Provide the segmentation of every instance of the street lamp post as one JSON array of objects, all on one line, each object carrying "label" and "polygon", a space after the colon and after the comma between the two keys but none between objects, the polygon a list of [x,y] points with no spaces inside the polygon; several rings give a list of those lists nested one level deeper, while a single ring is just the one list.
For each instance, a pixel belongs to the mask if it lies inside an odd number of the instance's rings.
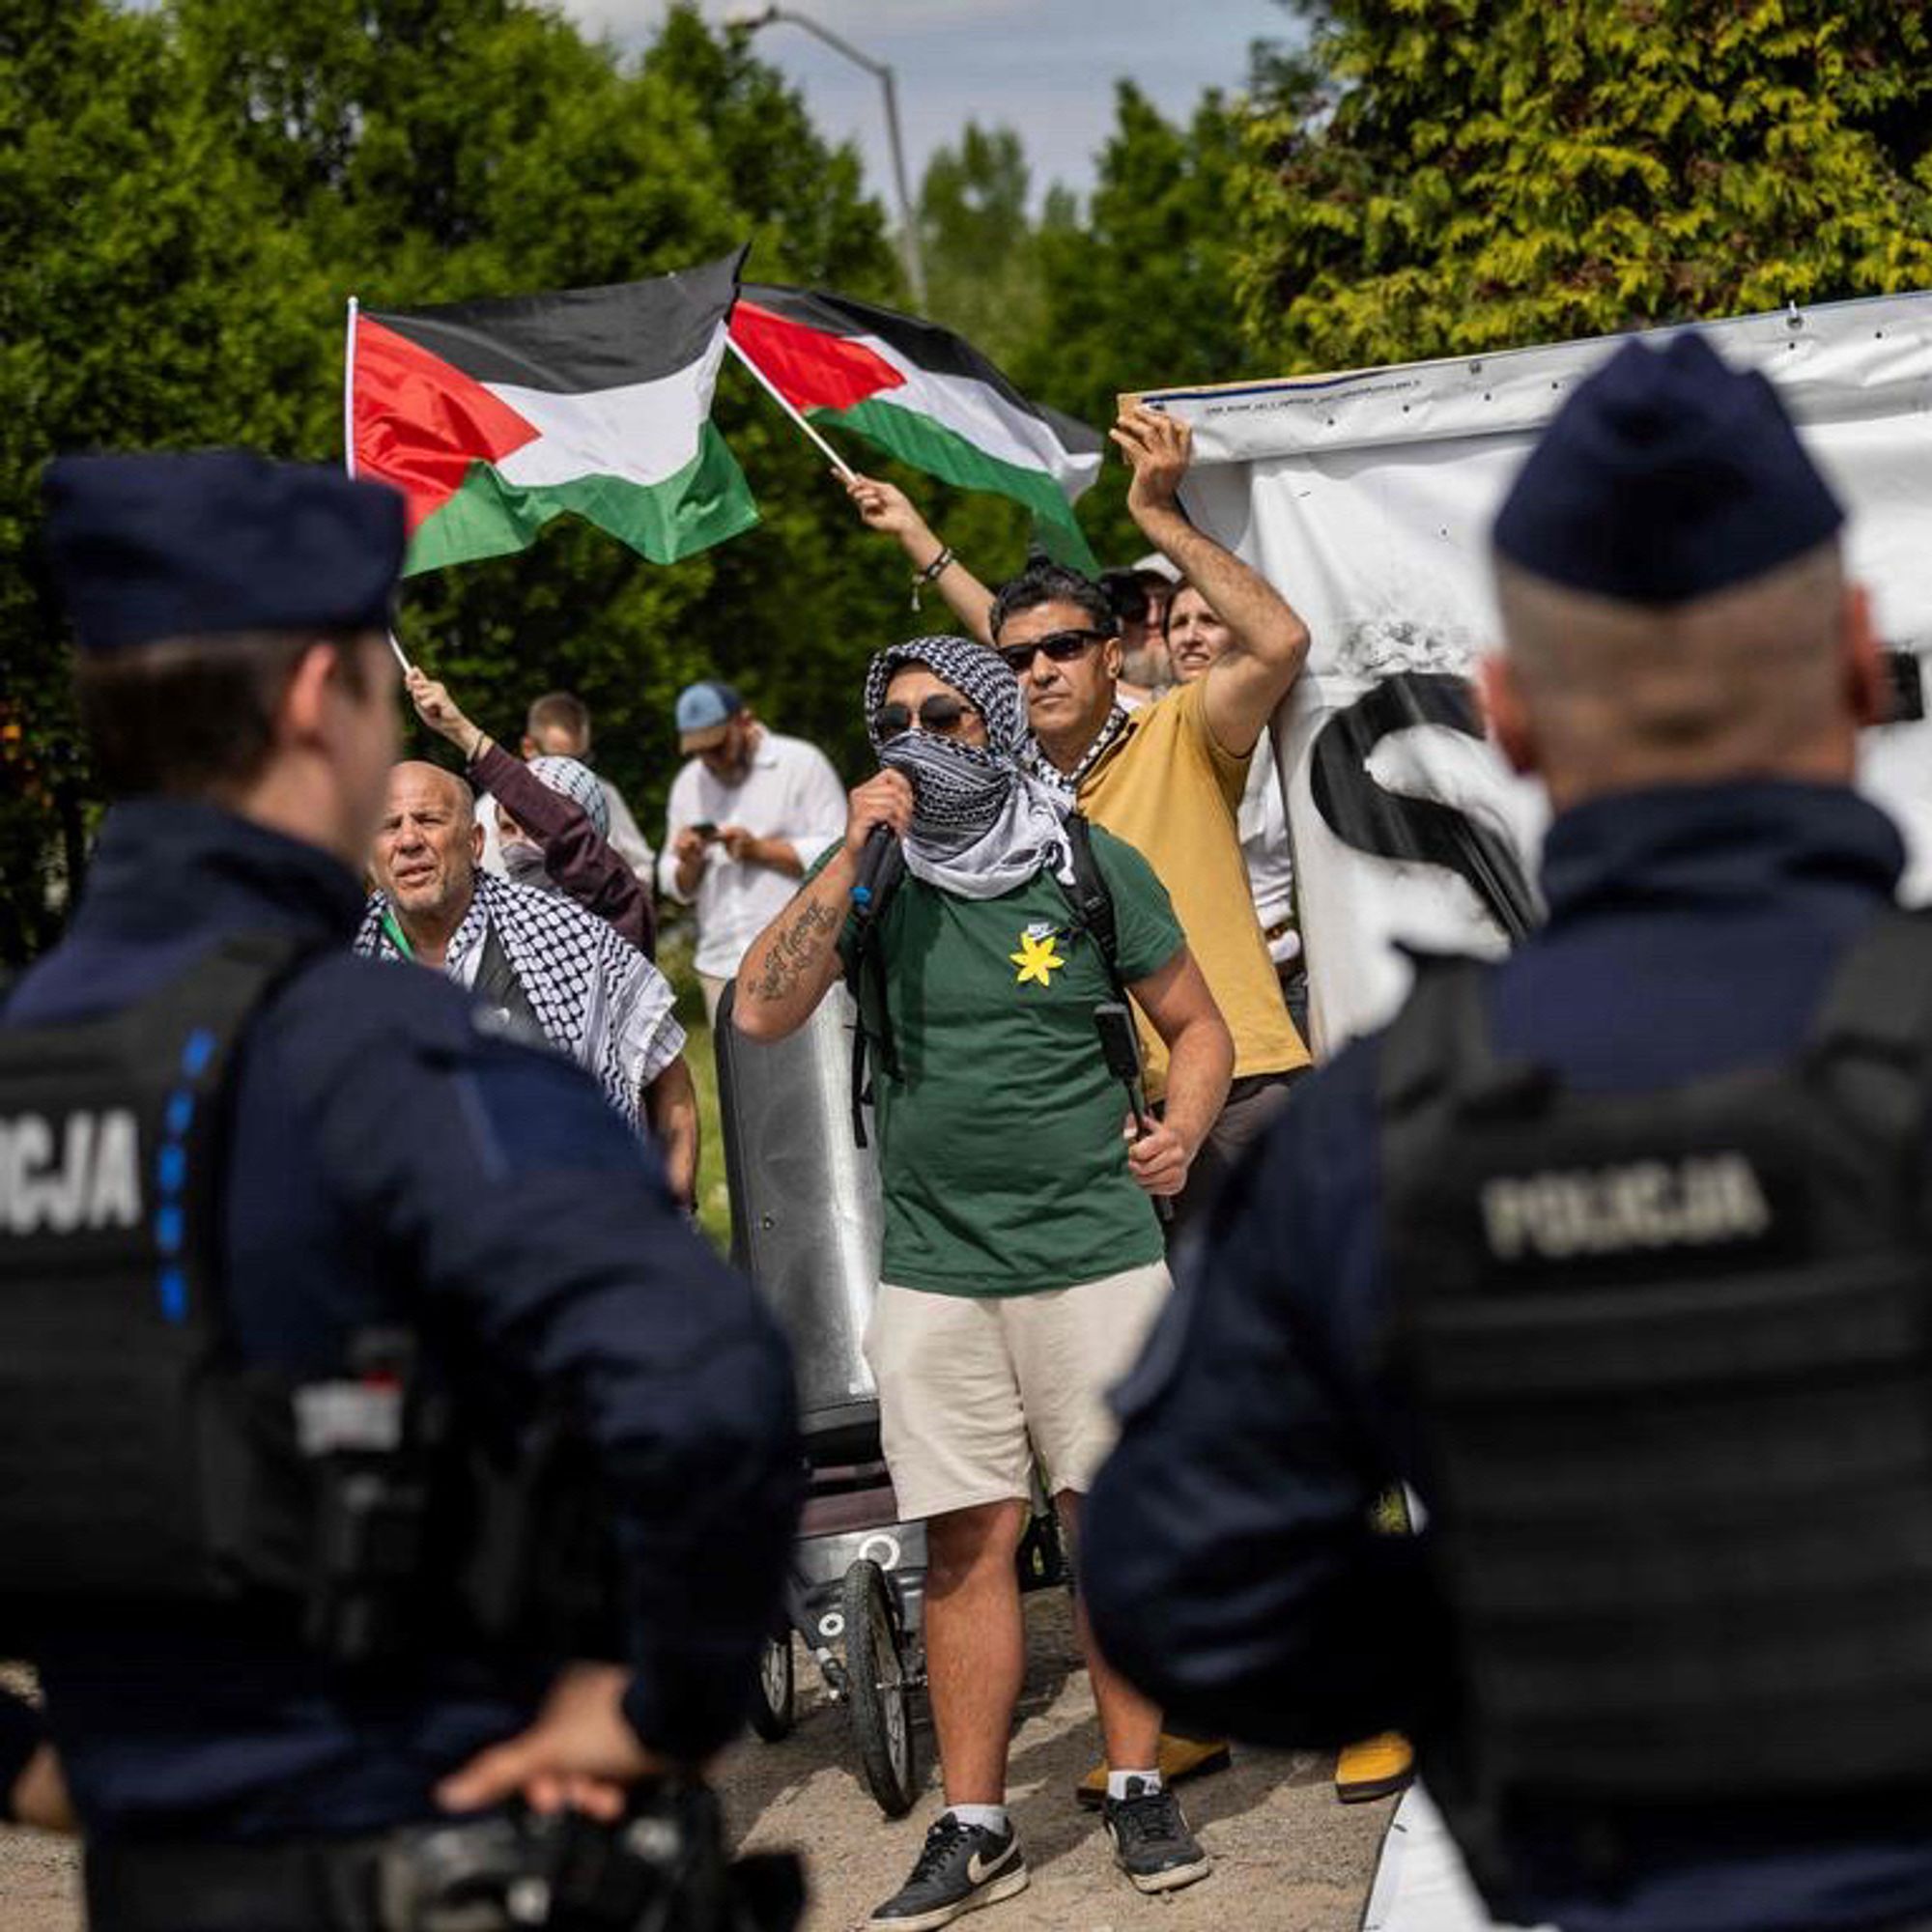
[{"label": "street lamp post", "polygon": [[819,22],[792,8],[771,5],[757,12],[730,16],[726,24],[751,32],[780,21],[795,24],[877,78],[882,87],[895,184],[901,218],[902,251],[907,278],[916,307],[923,313],[926,298],[923,255],[907,180],[894,70],[888,63],[878,62]]}]

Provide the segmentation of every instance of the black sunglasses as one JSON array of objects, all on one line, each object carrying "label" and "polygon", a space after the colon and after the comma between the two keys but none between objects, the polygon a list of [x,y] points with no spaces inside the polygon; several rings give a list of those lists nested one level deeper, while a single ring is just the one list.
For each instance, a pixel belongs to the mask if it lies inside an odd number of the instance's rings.
[{"label": "black sunglasses", "polygon": [[1051,661],[1058,663],[1067,662],[1080,655],[1092,645],[1108,641],[1115,633],[1094,629],[1071,629],[1048,634],[1026,643],[998,647],[996,653],[1011,671],[1018,675],[1030,671],[1037,653],[1044,652]]},{"label": "black sunglasses", "polygon": [[[922,700],[917,708],[917,721],[922,730],[941,735],[955,733],[965,718],[979,715],[977,708],[952,696],[934,693]],[[891,701],[880,705],[874,724],[880,739],[900,736],[911,728],[915,721],[915,711],[904,702]]]}]

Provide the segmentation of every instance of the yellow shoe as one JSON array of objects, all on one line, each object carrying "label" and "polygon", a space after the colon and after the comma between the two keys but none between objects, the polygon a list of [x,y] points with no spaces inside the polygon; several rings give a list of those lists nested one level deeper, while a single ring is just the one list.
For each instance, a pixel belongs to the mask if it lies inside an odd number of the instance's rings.
[{"label": "yellow shoe", "polygon": [[1347,1747],[1338,1755],[1334,1777],[1336,1794],[1341,1803],[1359,1803],[1382,1798],[1405,1788],[1412,1780],[1414,1761],[1411,1744],[1401,1733],[1385,1732]]},{"label": "yellow shoe", "polygon": [[[1206,1740],[1163,1732],[1158,1743],[1157,1767],[1166,1785],[1227,1768],[1232,1761],[1230,1746],[1225,1739]],[[1103,1758],[1076,1786],[1076,1802],[1090,1809],[1100,1809],[1106,1794],[1108,1768]]]}]

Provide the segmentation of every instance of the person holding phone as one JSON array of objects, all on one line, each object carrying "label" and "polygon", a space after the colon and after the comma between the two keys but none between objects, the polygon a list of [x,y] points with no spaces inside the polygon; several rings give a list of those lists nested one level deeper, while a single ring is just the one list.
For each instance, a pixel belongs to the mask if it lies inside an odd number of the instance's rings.
[{"label": "person holding phone", "polygon": [[666,847],[659,861],[659,886],[668,897],[695,909],[696,930],[696,964],[710,1019],[748,945],[784,904],[811,861],[844,834],[845,790],[830,763],[814,745],[768,730],[730,685],[708,679],[685,688],[676,700],[676,724],[687,761],[673,781],[668,805]]}]

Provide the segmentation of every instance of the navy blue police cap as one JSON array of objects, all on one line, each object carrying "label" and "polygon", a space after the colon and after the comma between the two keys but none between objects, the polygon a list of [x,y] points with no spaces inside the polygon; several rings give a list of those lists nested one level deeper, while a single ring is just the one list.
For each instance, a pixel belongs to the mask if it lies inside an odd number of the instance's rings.
[{"label": "navy blue police cap", "polygon": [[46,545],[82,652],[100,655],[166,639],[254,632],[348,632],[387,627],[406,541],[404,497],[386,485],[352,479],[336,468],[273,462],[248,451],[217,450],[177,454],[109,454],[56,458],[45,469]]},{"label": "navy blue police cap", "polygon": [[1632,339],[1581,384],[1559,411],[1515,480],[1494,525],[1493,543],[1500,555],[1540,579],[1618,601],[1656,607],[1682,603],[1761,576],[1824,542],[1843,524],[1843,509],[1809,459],[1772,384],[1759,372],[1732,370],[1699,333],[1687,330],[1658,349]]}]

